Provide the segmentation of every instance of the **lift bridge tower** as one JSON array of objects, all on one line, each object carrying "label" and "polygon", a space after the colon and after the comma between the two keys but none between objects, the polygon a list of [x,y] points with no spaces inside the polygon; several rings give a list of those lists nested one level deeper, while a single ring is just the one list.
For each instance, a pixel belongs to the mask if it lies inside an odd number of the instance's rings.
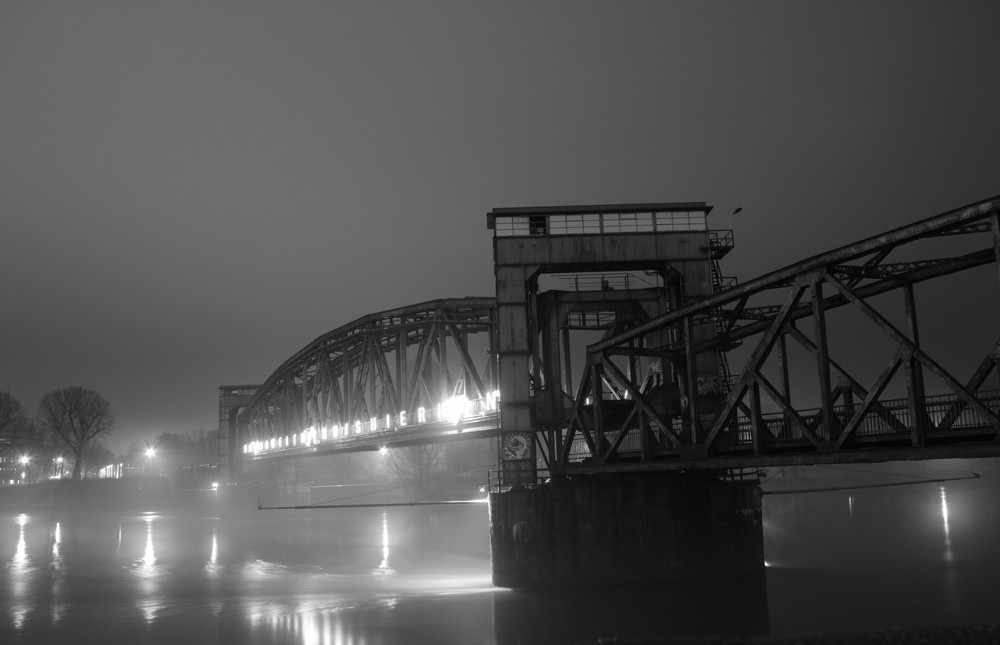
[{"label": "lift bridge tower", "polygon": [[[709,231],[706,218],[712,208],[703,202],[495,209],[488,213],[488,228],[493,230],[497,317],[496,343],[500,386],[500,470],[491,487],[491,536],[494,582],[502,586],[531,586],[729,575],[763,567],[760,496],[756,480],[734,481],[713,470],[683,473],[657,471],[654,457],[669,435],[696,431],[698,423],[685,423],[691,416],[718,411],[729,379],[723,349],[675,361],[659,357],[647,348],[669,345],[679,339],[646,336],[634,353],[615,364],[588,365],[585,346],[619,334],[671,310],[712,295],[727,285],[719,273],[719,261],[732,247],[732,231]],[[692,323],[683,333],[696,341],[716,334],[714,323]],[[689,383],[697,382],[697,401],[680,396]],[[630,392],[640,382],[643,391]]]}]

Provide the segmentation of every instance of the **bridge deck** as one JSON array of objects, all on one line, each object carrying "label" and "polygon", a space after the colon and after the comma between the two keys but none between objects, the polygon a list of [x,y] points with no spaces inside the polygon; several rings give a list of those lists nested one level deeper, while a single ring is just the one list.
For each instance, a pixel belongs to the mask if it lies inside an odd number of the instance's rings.
[{"label": "bridge deck", "polygon": [[[515,448],[533,444],[535,451],[512,450],[498,456],[514,472],[600,470],[735,469],[774,465],[1000,456],[1000,358],[1000,347],[980,305],[974,316],[982,334],[972,334],[968,319],[949,310],[945,290],[981,304],[996,288],[1000,250],[1000,195],[805,259],[744,283],[725,288],[714,264],[716,241],[732,239],[704,230],[706,256],[689,256],[674,246],[657,247],[654,260],[710,263],[694,277],[713,275],[710,295],[677,291],[666,278],[675,275],[660,266],[663,299],[671,304],[662,314],[623,305],[640,299],[636,294],[602,290],[583,298],[534,302],[548,317],[517,329],[517,344],[510,346],[512,316],[528,315],[520,292],[534,281],[535,263],[525,263],[515,300],[487,298],[443,299],[369,315],[315,340],[277,369],[238,415],[235,434],[243,441],[242,459],[253,460],[327,454],[499,436]],[[520,218],[521,229],[498,233],[514,256],[543,238],[565,253],[577,230],[565,228],[570,219],[549,209],[498,213]],[[580,348],[567,340],[577,323],[559,316],[567,311],[609,316],[613,322],[585,328],[603,339],[586,347],[586,361],[577,360]],[[649,231],[618,227],[602,243],[624,249]],[[863,324],[868,345],[885,351],[858,363],[850,359],[860,351],[854,335]],[[582,270],[623,268],[592,257]],[[620,204],[593,215],[622,221]],[[983,356],[979,366],[965,365],[965,356]],[[647,213],[634,213],[637,221],[660,222]],[[918,307],[917,286],[929,306]],[[731,358],[746,362],[731,371]],[[992,263],[994,271],[970,271]],[[505,372],[497,357],[509,357]]]},{"label": "bridge deck", "polygon": [[[892,399],[876,402],[862,418],[850,441],[841,446],[832,440],[817,446],[786,413],[761,414],[767,434],[755,447],[750,418],[738,416],[736,425],[723,431],[710,454],[697,453],[683,446],[679,449],[653,449],[653,459],[640,462],[641,448],[637,434],[626,437],[617,448],[618,460],[601,464],[600,471],[731,469],[771,466],[899,461],[1000,456],[1000,442],[991,420],[954,394],[925,397],[923,445],[913,445],[913,424],[908,399]],[[582,440],[576,440],[563,471],[596,470],[591,464],[590,452]],[[1000,412],[1000,391],[979,392],[979,400],[995,414]],[[860,405],[839,405],[832,408],[840,427],[845,426]],[[821,408],[797,411],[797,417],[814,429],[821,421]],[[686,430],[680,420],[675,420],[672,430],[682,439],[688,439]],[[619,431],[605,431],[606,440],[610,442]]]},{"label": "bridge deck", "polygon": [[[850,442],[840,447],[833,441],[817,447],[785,413],[762,414],[769,436],[755,448],[749,417],[739,416],[735,428],[724,431],[711,454],[696,455],[685,449],[655,449],[652,459],[641,461],[637,435],[626,437],[618,448],[616,461],[601,464],[600,471],[732,469],[787,465],[876,462],[1000,456],[1000,446],[995,429],[981,413],[953,395],[926,396],[924,445],[914,446],[909,404],[906,399],[891,399],[877,402],[862,419]],[[386,446],[398,447],[497,437],[500,433],[498,413],[491,411],[456,423],[436,422],[415,425],[397,430],[358,434],[325,440],[295,440],[292,445],[259,452],[252,459],[286,458],[376,450]],[[586,443],[578,436],[567,463],[556,470],[571,472],[595,470]],[[847,424],[858,405],[834,406],[834,414],[841,426]],[[1000,391],[980,393],[982,401],[995,413],[1000,412]],[[816,408],[797,412],[798,417],[809,425],[818,425],[822,410]],[[684,439],[684,424],[676,419],[673,431]],[[609,430],[604,433],[609,442],[618,431]]]}]

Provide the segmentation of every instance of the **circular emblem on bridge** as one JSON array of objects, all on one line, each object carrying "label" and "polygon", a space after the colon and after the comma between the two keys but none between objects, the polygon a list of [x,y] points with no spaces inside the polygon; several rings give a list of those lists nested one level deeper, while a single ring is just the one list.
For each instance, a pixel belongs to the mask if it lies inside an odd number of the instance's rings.
[{"label": "circular emblem on bridge", "polygon": [[503,434],[502,445],[502,450],[503,458],[507,460],[523,460],[529,458],[529,444],[530,438],[527,433],[518,433]]}]

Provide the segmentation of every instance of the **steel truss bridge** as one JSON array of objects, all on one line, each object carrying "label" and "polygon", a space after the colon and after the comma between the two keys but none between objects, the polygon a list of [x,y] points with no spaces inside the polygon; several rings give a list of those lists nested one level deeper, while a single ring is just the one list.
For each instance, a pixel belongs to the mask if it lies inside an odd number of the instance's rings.
[{"label": "steel truss bridge", "polygon": [[261,458],[376,449],[388,445],[401,446],[498,435],[498,398],[495,360],[491,360],[496,311],[493,298],[463,298],[437,300],[365,316],[316,339],[281,365],[259,388],[239,416],[240,452],[237,458]]},{"label": "steel truss bridge", "polygon": [[[967,301],[997,299],[1000,197],[951,211],[818,255],[676,309],[588,347],[587,368],[576,392],[570,424],[546,436],[549,462],[571,468],[580,436],[592,463],[614,468],[617,464],[666,462],[675,469],[917,459],[1000,455],[1000,392],[996,391],[998,344],[992,341],[979,349],[980,360],[961,373],[946,369],[953,346],[962,344],[969,318],[936,311],[933,304],[920,310],[937,318],[939,338],[933,345],[922,334],[914,286],[986,265],[993,265],[985,288],[965,281],[953,283]],[[876,332],[890,356],[867,382],[853,376],[846,360],[859,351],[849,339],[834,352],[829,340],[838,310],[847,309]],[[666,417],[652,393],[657,391],[630,377],[622,366],[642,361],[670,365],[680,375],[681,415]],[[737,370],[713,383],[700,382],[692,372],[699,355],[732,354],[738,347],[747,356]],[[811,364],[812,384],[790,374],[790,345],[798,346]],[[932,378],[942,394],[926,396],[926,379]],[[717,333],[702,338],[692,331],[711,324]],[[886,398],[891,383],[903,396]],[[666,344],[646,343],[648,338],[662,338],[666,332]],[[883,296],[892,293],[902,296],[894,302]]]},{"label": "steel truss bridge", "polygon": [[[940,311],[933,301],[918,303],[915,286],[928,285],[961,292],[966,301],[993,299],[982,314],[996,317],[1000,271],[1000,200],[999,196],[926,219],[812,257],[735,286],[714,275],[715,293],[626,327],[609,323],[593,303],[590,329],[604,334],[577,362],[574,391],[563,391],[561,423],[540,425],[533,436],[541,467],[555,473],[606,471],[760,467],[774,465],[1000,456],[1000,341],[990,339],[967,366],[955,368],[952,347],[965,341],[968,317]],[[486,297],[436,300],[366,316],[316,339],[276,369],[238,414],[233,441],[236,461],[363,450],[501,435],[495,342],[499,333],[495,299]],[[883,356],[867,359],[864,370],[855,367],[861,346],[850,341],[852,325],[862,324],[877,337]],[[707,379],[696,370],[707,361],[720,365],[718,379]],[[547,368],[536,358],[529,376],[534,386]],[[620,291],[608,307],[622,308]],[[848,342],[831,343],[831,336],[848,336]],[[587,326],[585,315],[572,324]]]}]

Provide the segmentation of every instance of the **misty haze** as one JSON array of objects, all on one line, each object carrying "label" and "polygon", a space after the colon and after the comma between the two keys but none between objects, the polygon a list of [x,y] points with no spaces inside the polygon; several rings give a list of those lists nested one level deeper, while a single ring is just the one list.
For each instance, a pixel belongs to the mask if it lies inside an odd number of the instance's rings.
[{"label": "misty haze", "polygon": [[166,643],[338,645],[448,644],[1000,642],[995,587],[1000,574],[1000,279],[1000,171],[995,2],[891,1],[875,3],[577,1],[475,3],[446,1],[132,3],[9,0],[0,5],[0,556],[0,643]]}]

